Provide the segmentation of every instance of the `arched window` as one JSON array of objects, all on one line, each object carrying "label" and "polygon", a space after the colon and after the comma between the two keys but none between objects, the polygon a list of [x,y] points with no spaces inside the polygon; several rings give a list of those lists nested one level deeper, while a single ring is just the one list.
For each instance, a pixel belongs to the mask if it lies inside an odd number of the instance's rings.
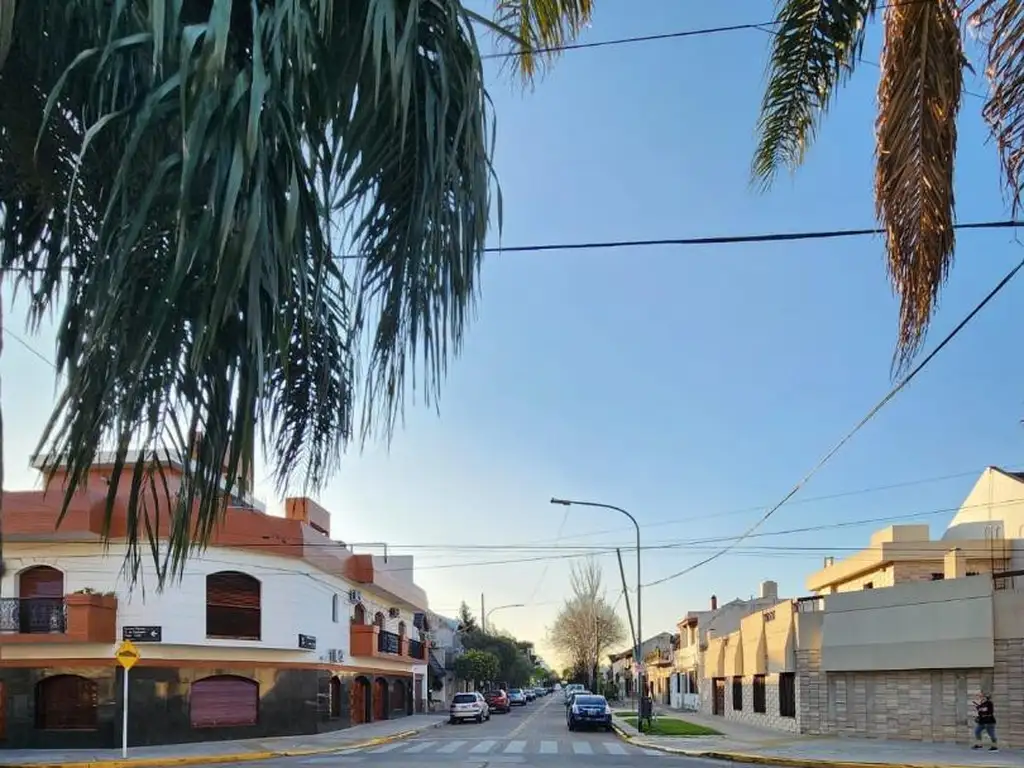
[{"label": "arched window", "polygon": [[340,600],[338,595],[334,594],[332,598],[332,620],[335,624],[339,622],[340,606]]},{"label": "arched window", "polygon": [[200,679],[192,683],[189,694],[190,720],[193,728],[250,726],[257,724],[259,707],[259,684],[251,679],[229,675],[219,675]]},{"label": "arched window", "polygon": [[36,686],[36,728],[43,730],[96,730],[98,717],[98,697],[97,684],[92,680],[76,675],[58,675],[43,679]]},{"label": "arched window", "polygon": [[253,577],[240,572],[225,571],[208,575],[206,581],[206,633],[208,638],[223,638],[257,640],[261,639],[261,586],[259,581]]},{"label": "arched window", "polygon": [[330,713],[330,718],[337,718],[341,717],[342,713],[343,689],[340,677],[332,676],[329,683]]},{"label": "arched window", "polygon": [[19,595],[20,599],[64,599],[64,578],[62,572],[49,566],[37,565],[25,569],[18,575]]},{"label": "arched window", "polygon": [[398,625],[398,634],[400,639],[404,639],[406,636],[406,625],[404,621],[400,621]]},{"label": "arched window", "polygon": [[64,577],[62,572],[49,566],[40,565],[27,568],[18,574],[18,632],[24,634],[49,633],[63,633],[66,628],[66,618],[64,600]]},{"label": "arched window", "polygon": [[364,625],[366,622],[366,614],[364,606],[360,603],[357,603],[353,609],[352,623],[358,625]]},{"label": "arched window", "polygon": [[376,612],[374,619],[374,624],[380,628],[383,629],[385,625],[385,618],[383,612]]}]

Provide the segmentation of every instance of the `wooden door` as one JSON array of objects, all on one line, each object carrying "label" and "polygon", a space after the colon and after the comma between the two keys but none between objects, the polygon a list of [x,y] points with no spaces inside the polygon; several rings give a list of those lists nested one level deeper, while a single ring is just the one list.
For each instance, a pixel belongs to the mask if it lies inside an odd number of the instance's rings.
[{"label": "wooden door", "polygon": [[389,693],[387,681],[382,678],[379,678],[375,681],[373,695],[373,720],[378,721],[388,719],[389,701]]},{"label": "wooden door", "polygon": [[725,682],[724,678],[715,678],[713,682],[714,686],[713,699],[713,715],[724,715],[725,706]]},{"label": "wooden door", "polygon": [[350,717],[353,725],[366,723],[370,720],[369,713],[370,706],[369,695],[369,684],[366,678],[360,677],[354,681],[351,689],[350,700]]},{"label": "wooden door", "polygon": [[4,682],[0,680],[0,741],[6,740],[6,691]]}]

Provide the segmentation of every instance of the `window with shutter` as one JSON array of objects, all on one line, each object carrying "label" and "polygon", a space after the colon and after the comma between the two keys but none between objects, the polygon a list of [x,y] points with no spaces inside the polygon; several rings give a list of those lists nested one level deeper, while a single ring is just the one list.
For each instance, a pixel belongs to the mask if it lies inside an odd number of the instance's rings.
[{"label": "window with shutter", "polygon": [[225,675],[202,678],[192,683],[190,690],[190,720],[193,728],[254,726],[258,722],[259,702],[259,683],[247,678]]},{"label": "window with shutter", "polygon": [[97,684],[92,680],[76,675],[59,675],[43,679],[36,685],[36,728],[44,730],[97,730],[98,698]]},{"label": "window with shutter", "polygon": [[256,640],[261,639],[261,601],[260,582],[252,576],[238,572],[218,572],[207,576],[207,637]]},{"label": "window with shutter", "polygon": [[64,597],[63,576],[62,572],[52,567],[39,565],[28,568],[19,574],[19,598],[24,599],[42,598],[47,599],[59,599]]}]

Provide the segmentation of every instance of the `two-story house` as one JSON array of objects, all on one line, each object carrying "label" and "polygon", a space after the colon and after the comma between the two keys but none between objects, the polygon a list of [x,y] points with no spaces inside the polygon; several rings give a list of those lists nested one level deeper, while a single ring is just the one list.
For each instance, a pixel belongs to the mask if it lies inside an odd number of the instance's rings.
[{"label": "two-story house", "polygon": [[[51,491],[4,492],[5,569],[0,588],[0,747],[95,748],[120,745],[123,674],[112,654],[122,638],[133,638],[141,656],[128,675],[128,730],[130,746],[310,733],[412,713],[424,696],[427,658],[416,623],[428,606],[425,592],[414,583],[412,558],[382,558],[350,552],[342,542],[330,539],[330,513],[308,498],[287,498],[284,517],[268,515],[242,498],[232,499],[207,548],[188,559],[182,576],[159,591],[144,552],[140,582],[132,588],[122,576],[129,522],[120,499],[115,499],[107,544],[103,540],[110,461],[100,456],[84,489],[75,496],[58,528],[62,468],[35,461]],[[152,506],[158,536],[171,522],[166,500],[154,499]],[[170,486],[181,476],[183,462],[169,459],[165,468]]]}]

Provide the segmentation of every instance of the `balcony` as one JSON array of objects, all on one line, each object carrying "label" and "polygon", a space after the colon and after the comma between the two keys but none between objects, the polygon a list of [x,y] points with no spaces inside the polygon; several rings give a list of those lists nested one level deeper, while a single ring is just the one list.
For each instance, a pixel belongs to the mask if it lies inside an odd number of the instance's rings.
[{"label": "balcony", "polygon": [[407,655],[411,658],[422,661],[426,658],[425,653],[425,645],[422,641],[414,640],[408,640],[408,651]]},{"label": "balcony", "polygon": [[421,641],[408,640],[394,633],[383,630],[375,625],[352,624],[350,630],[350,656],[355,657],[364,657],[423,664],[426,659],[426,648]]},{"label": "balcony", "polygon": [[116,639],[116,617],[117,601],[115,596],[88,594],[72,594],[62,598],[0,598],[0,644],[57,643],[113,643]]},{"label": "balcony", "polygon": [[377,641],[378,653],[386,655],[401,655],[401,639],[399,635],[381,629],[378,633]]}]

